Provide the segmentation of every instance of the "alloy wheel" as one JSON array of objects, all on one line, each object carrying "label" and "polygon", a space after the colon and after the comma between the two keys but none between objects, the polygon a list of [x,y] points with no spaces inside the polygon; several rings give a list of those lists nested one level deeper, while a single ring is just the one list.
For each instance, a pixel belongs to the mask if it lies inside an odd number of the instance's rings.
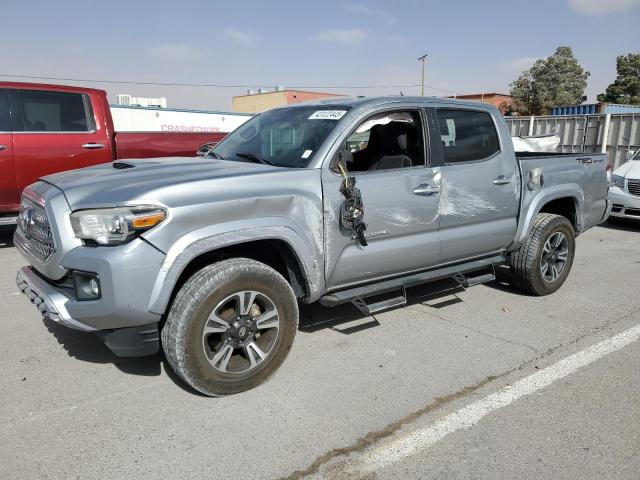
[{"label": "alloy wheel", "polygon": [[566,265],[569,254],[569,242],[566,236],[563,232],[555,232],[546,240],[540,260],[540,272],[544,280],[550,283],[556,281],[560,276]]},{"label": "alloy wheel", "polygon": [[278,334],[280,322],[278,309],[273,301],[267,296],[257,291],[249,290],[234,293],[219,302],[210,314],[205,324],[202,335],[204,353],[210,364],[218,371],[225,374],[240,374],[245,373],[256,368],[265,361],[274,348]]}]

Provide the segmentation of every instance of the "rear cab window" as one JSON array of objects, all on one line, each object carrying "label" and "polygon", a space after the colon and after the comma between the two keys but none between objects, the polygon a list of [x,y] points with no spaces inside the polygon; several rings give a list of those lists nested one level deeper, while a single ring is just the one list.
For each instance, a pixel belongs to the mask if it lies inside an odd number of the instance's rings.
[{"label": "rear cab window", "polygon": [[95,130],[95,124],[89,96],[85,94],[64,92],[35,90],[19,90],[19,97],[20,112],[22,121],[19,130],[25,132],[89,132]]},{"label": "rear cab window", "polygon": [[500,143],[493,119],[489,113],[475,110],[438,108],[436,112],[445,163],[462,163],[487,159],[500,151]]}]

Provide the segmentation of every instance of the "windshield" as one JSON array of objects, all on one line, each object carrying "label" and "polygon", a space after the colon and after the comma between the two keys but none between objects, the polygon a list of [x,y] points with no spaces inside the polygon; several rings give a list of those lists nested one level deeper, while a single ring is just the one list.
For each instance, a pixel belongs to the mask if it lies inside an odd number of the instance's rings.
[{"label": "windshield", "polygon": [[348,108],[340,106],[313,107],[309,106],[278,109],[265,112],[253,118],[228,135],[211,153],[212,156],[226,160],[249,161],[283,167],[302,168],[307,167],[315,154],[342,117],[346,114]]}]

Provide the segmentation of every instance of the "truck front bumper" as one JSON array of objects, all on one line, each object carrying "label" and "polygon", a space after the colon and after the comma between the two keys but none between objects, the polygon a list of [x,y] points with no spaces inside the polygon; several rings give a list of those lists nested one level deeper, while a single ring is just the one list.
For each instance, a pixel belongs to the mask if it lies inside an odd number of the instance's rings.
[{"label": "truck front bumper", "polygon": [[608,198],[612,205],[611,217],[631,219],[640,221],[640,196],[633,195],[617,187],[612,187],[609,191]]},{"label": "truck front bumper", "polygon": [[44,280],[38,275],[34,271],[31,267],[23,267],[18,271],[16,282],[19,289],[40,312],[43,316],[63,325],[77,330],[88,331],[88,332],[97,330],[89,325],[82,323],[72,318],[65,307],[66,302],[70,300],[70,298],[63,289],[57,288]]},{"label": "truck front bumper", "polygon": [[122,357],[132,357],[152,355],[158,352],[160,347],[158,325],[157,321],[150,324],[114,329],[98,330],[92,326],[71,317],[66,307],[66,303],[73,300],[68,293],[45,280],[35,273],[31,267],[22,267],[18,272],[16,280],[17,286],[40,312],[42,316],[67,327],[86,332],[96,333],[113,353]]},{"label": "truck front bumper", "polygon": [[100,296],[95,299],[79,299],[74,288],[66,284],[51,280],[30,266],[21,268],[18,272],[16,281],[19,288],[44,316],[59,324],[77,330],[96,333],[114,353],[120,356],[138,356],[154,354],[159,350],[158,325],[162,315],[148,311],[148,301],[164,255],[147,243],[137,239],[128,244],[118,248],[100,247],[79,247],[67,252],[63,260],[63,266],[72,276],[74,272],[90,272],[100,279]]}]

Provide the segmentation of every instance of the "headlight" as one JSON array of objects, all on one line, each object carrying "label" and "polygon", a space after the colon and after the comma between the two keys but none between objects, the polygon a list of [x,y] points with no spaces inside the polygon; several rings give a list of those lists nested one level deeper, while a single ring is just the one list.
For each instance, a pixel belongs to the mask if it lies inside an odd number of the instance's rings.
[{"label": "headlight", "polygon": [[74,234],[78,238],[95,242],[100,245],[118,245],[128,242],[142,232],[148,230],[163,221],[166,217],[166,209],[154,206],[138,206],[134,207],[123,207],[107,209],[80,210],[71,214],[70,219]]},{"label": "headlight", "polygon": [[618,187],[622,189],[624,189],[625,183],[625,178],[621,176],[617,175],[611,175],[611,179],[610,184],[612,186]]}]

